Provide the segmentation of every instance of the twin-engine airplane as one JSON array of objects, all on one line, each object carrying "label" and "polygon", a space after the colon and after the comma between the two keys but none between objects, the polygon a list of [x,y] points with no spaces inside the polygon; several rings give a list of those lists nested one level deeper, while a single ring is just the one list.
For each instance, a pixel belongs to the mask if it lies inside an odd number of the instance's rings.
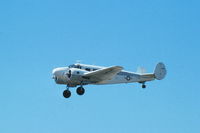
[{"label": "twin-engine airplane", "polygon": [[137,82],[142,84],[142,88],[146,88],[145,82],[150,81],[157,79],[158,80],[162,80],[165,76],[167,72],[164,64],[162,63],[158,63],[155,68],[154,73],[132,72],[124,71],[122,66],[116,66],[106,67],[98,66],[82,64],[76,63],[78,64],[74,64],[67,67],[61,67],[53,69],[52,74],[53,74],[53,78],[57,84],[62,84],[67,85],[67,89],[63,92],[63,96],[68,99],[71,95],[71,91],[70,93],[69,87],[74,87],[79,86],[76,91],[78,95],[83,95],[85,91],[86,90],[82,87],[85,85],[92,84],[98,85],[107,84],[113,84],[128,83]]}]

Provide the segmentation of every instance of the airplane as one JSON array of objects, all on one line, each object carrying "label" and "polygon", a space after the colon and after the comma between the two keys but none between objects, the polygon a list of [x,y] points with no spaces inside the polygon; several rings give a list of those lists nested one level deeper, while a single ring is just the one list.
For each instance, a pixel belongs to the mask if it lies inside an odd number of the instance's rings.
[{"label": "airplane", "polygon": [[126,83],[130,83],[137,82],[142,84],[142,88],[146,88],[145,82],[150,81],[152,81],[156,79],[159,80],[163,80],[167,73],[166,66],[161,62],[157,64],[153,73],[135,72],[124,71],[122,66],[113,66],[107,67],[91,65],[77,63],[70,65],[67,67],[60,67],[53,69],[52,73],[53,75],[53,79],[55,80],[56,84],[61,84],[66,85],[67,89],[63,91],[63,96],[68,99],[71,95],[71,93],[69,89],[71,87],[77,87],[76,91],[78,95],[82,95],[85,93],[85,89],[82,87],[85,85],[93,84],[94,85],[115,84]]}]

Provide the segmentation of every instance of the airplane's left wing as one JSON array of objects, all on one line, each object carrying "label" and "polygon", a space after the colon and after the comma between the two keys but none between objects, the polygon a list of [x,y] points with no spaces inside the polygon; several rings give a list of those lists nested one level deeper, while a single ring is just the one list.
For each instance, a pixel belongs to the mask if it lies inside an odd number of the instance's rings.
[{"label": "airplane's left wing", "polygon": [[82,77],[88,79],[92,82],[100,82],[102,81],[111,79],[124,68],[120,66],[111,66],[113,67],[104,68],[97,70],[98,71],[89,72],[83,75]]}]

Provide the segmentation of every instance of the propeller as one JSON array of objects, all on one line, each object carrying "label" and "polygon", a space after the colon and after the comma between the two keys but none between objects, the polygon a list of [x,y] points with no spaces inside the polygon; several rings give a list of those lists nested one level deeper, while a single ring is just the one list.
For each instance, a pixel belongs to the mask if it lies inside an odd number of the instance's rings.
[{"label": "propeller", "polygon": [[72,73],[70,69],[69,70],[67,74],[68,78],[71,78]]}]

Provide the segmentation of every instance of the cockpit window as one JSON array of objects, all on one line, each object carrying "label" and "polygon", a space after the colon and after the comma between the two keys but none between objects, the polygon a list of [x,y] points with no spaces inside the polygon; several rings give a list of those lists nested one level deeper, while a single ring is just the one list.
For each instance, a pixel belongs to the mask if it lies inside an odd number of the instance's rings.
[{"label": "cockpit window", "polygon": [[80,65],[76,65],[76,69],[77,68],[81,69],[81,66]]},{"label": "cockpit window", "polygon": [[75,68],[75,65],[73,64],[68,66],[70,67],[68,68]]},{"label": "cockpit window", "polygon": [[81,69],[81,66],[80,65],[76,65],[72,64],[73,65],[69,65],[69,68],[76,68]]}]

